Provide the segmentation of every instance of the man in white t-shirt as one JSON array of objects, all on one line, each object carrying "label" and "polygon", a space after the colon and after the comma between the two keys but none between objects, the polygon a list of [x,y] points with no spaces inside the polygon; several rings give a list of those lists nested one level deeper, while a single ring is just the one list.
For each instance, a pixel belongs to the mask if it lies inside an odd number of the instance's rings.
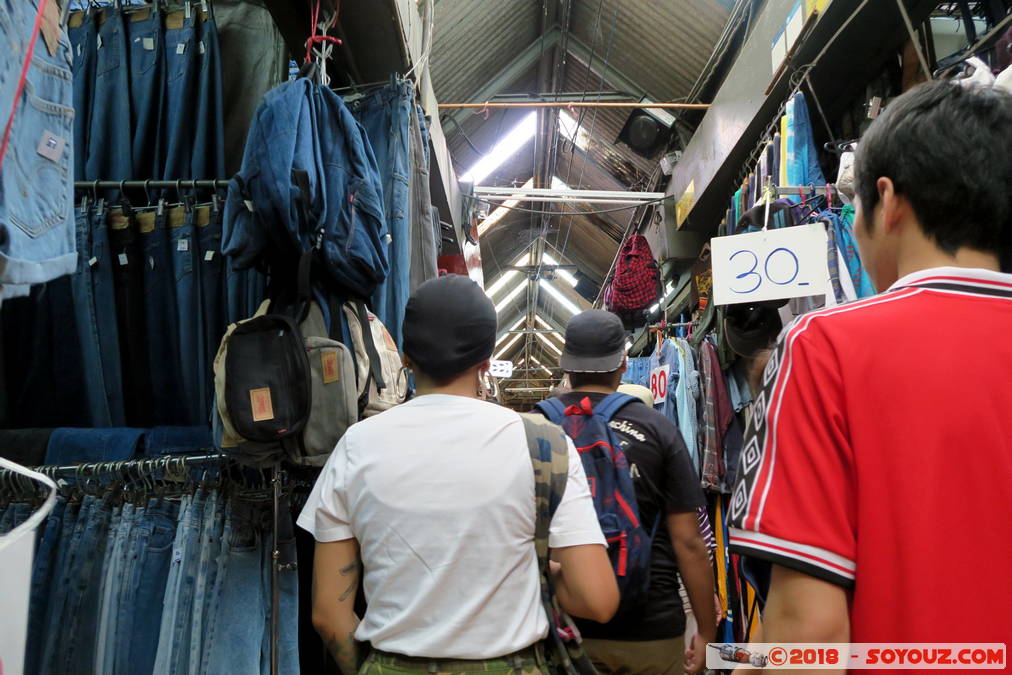
[{"label": "man in white t-shirt", "polygon": [[[482,289],[467,277],[450,275],[422,284],[407,304],[404,327],[405,362],[415,375],[419,395],[413,400],[350,427],[326,464],[297,523],[315,536],[313,622],[345,675],[356,671],[361,642],[372,647],[360,673],[481,671],[492,672],[543,672],[543,656],[534,646],[547,635],[549,624],[542,607],[535,547],[535,482],[523,422],[518,413],[478,399],[477,394],[496,340],[496,311]],[[607,622],[617,609],[618,592],[579,456],[570,442],[569,477],[565,494],[552,520],[549,537],[557,595],[563,608],[572,615]],[[361,620],[353,612],[360,571],[368,608]]]}]

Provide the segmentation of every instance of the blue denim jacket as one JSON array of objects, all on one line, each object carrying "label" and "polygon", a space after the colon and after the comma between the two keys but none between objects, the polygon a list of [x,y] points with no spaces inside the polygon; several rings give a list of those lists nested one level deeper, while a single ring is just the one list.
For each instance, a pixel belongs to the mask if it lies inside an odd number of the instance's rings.
[{"label": "blue denim jacket", "polygon": [[[224,217],[223,253],[234,258],[234,266],[239,269],[251,267],[266,253],[277,249],[277,240],[293,243],[299,254],[315,247],[322,250],[322,259],[332,281],[347,293],[368,299],[390,271],[386,252],[388,232],[382,206],[383,196],[376,160],[365,134],[340,97],[331,90],[302,78],[284,83],[267,93],[256,113],[249,132],[241,170],[230,186]],[[297,178],[302,171],[308,185],[308,224],[303,217],[303,204]]]},{"label": "blue denim jacket", "polygon": [[43,283],[75,272],[77,263],[73,184],[74,118],[70,41],[65,30],[60,30],[54,53],[50,54],[42,37],[38,38],[23,90],[14,105],[21,73],[22,59],[27,50],[38,5],[37,1],[0,4],[0,40],[5,46],[5,54],[0,65],[0,108],[4,121],[13,109],[14,115],[0,179],[0,298],[27,295],[28,285]]}]

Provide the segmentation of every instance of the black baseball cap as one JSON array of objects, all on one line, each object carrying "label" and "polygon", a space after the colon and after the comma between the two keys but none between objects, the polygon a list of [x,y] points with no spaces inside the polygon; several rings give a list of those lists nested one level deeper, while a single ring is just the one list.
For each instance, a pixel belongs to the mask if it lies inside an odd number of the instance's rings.
[{"label": "black baseball cap", "polygon": [[490,358],[496,344],[497,314],[494,305],[482,289],[469,277],[451,274],[427,281],[418,287],[407,303],[403,328],[405,353],[425,374],[438,380],[448,379]]},{"label": "black baseball cap", "polygon": [[573,316],[567,326],[565,336],[565,347],[560,360],[560,366],[565,372],[584,373],[604,373],[616,371],[623,363],[626,353],[626,334],[621,319],[616,315],[605,310],[591,309]]}]

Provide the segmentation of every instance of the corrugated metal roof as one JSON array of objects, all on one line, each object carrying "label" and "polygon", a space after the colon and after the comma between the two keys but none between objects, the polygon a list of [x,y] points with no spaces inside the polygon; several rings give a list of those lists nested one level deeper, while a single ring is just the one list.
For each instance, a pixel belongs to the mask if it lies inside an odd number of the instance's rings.
[{"label": "corrugated metal roof", "polygon": [[728,4],[718,0],[574,0],[571,30],[603,61],[659,100],[672,100],[686,96],[704,66],[725,26],[729,12]]},{"label": "corrugated metal roof", "polygon": [[[570,32],[574,39],[566,59],[566,73],[557,90],[568,92],[628,90],[670,102],[686,96],[704,67],[725,25],[732,0],[572,0]],[[430,61],[433,87],[440,102],[469,102],[540,37],[541,0],[431,0],[435,3],[435,30]],[[573,189],[649,189],[646,183],[658,160],[642,158],[617,140],[631,109],[586,109],[582,126],[591,136],[586,151],[566,145],[560,149],[556,174]],[[553,217],[544,235],[553,256],[577,265],[580,273],[596,285],[602,283],[633,210],[606,214]],[[530,110],[519,109],[462,117],[462,125],[444,121],[449,148],[462,175]],[[519,211],[509,213],[480,238],[487,287],[542,233],[539,217]],[[535,153],[531,142],[481,183],[487,185],[520,185],[534,174]],[[505,84],[498,93],[536,93],[538,89],[537,62]],[[499,317],[512,326],[530,300],[524,292]],[[567,320],[554,300],[539,292],[538,309],[563,323]],[[557,363],[557,355],[541,348],[539,358],[551,367]],[[523,203],[518,206],[539,210],[544,204]]]},{"label": "corrugated metal roof", "polygon": [[433,86],[439,100],[443,102],[468,102],[473,94],[533,42],[540,33],[541,3],[534,0],[435,0],[434,34],[430,58]]}]

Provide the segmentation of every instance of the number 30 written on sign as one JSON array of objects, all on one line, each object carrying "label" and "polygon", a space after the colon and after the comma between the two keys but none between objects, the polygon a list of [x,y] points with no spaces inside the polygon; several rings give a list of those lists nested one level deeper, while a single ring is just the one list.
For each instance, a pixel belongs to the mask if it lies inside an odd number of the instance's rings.
[{"label": "number 30 written on sign", "polygon": [[796,297],[821,295],[831,290],[828,266],[828,236],[823,222],[716,238],[711,239],[711,261],[713,272],[713,298],[716,305],[758,302]]},{"label": "number 30 written on sign", "polygon": [[[746,265],[750,265],[747,270],[736,275],[736,280],[743,280],[749,278],[754,279],[754,285],[749,286],[749,281],[736,288],[731,288],[735,293],[744,294],[755,292],[766,281],[781,286],[789,285],[797,279],[800,267],[797,255],[788,248],[780,247],[770,252],[766,257],[763,267],[763,274],[756,271],[759,264],[759,258],[754,251],[745,249],[739,250],[732,254],[729,259],[731,263],[735,263],[735,259],[740,257],[744,260]],[[788,270],[790,274],[788,278],[781,280],[775,279],[771,273],[770,266],[778,254],[785,256],[790,260]],[[810,285],[806,282],[798,282],[799,286]]]}]

